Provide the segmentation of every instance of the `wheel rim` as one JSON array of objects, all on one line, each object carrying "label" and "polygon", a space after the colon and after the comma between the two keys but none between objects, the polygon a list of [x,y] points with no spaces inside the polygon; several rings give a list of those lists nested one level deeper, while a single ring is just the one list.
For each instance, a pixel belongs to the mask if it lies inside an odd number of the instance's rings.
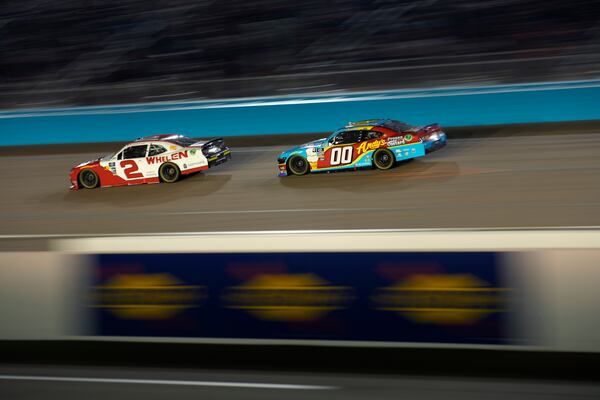
[{"label": "wheel rim", "polygon": [[377,153],[376,157],[376,161],[377,165],[381,168],[388,168],[392,165],[391,164],[393,161],[392,157],[388,152],[384,151],[381,151]]},{"label": "wheel rim", "polygon": [[97,182],[97,178],[94,172],[90,171],[84,171],[81,176],[81,181],[84,187],[88,188],[92,188],[96,186]]},{"label": "wheel rim", "polygon": [[307,169],[307,162],[304,158],[300,157],[294,157],[290,162],[290,166],[293,172],[300,175],[306,173]]},{"label": "wheel rim", "polygon": [[164,180],[170,182],[176,180],[177,176],[178,176],[178,172],[175,166],[168,164],[164,166],[163,166],[161,170],[161,174]]}]

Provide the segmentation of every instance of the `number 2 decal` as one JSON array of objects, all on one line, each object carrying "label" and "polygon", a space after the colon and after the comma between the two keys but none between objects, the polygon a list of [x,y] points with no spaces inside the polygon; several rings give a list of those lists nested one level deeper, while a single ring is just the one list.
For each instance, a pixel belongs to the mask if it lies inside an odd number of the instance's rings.
[{"label": "number 2 decal", "polygon": [[120,162],[120,166],[124,169],[124,173],[128,179],[143,178],[143,174],[140,172],[135,172],[139,170],[139,168],[136,162],[132,160],[125,160]]},{"label": "number 2 decal", "polygon": [[330,165],[348,164],[352,162],[353,150],[353,146],[345,146],[343,147],[336,147],[331,150],[330,157]]}]

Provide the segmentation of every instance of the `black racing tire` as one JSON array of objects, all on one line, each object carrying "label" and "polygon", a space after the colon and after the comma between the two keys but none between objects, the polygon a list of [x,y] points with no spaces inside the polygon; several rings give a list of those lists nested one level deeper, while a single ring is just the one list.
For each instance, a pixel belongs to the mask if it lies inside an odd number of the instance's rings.
[{"label": "black racing tire", "polygon": [[83,188],[88,189],[93,189],[99,186],[100,180],[98,174],[94,171],[90,169],[83,169],[78,175],[78,179],[79,183]]},{"label": "black racing tire", "polygon": [[373,157],[373,165],[378,169],[383,170],[387,170],[393,167],[395,163],[395,158],[393,152],[388,149],[379,149],[374,152]]},{"label": "black racing tire", "polygon": [[169,183],[174,183],[180,178],[181,174],[179,167],[175,163],[168,162],[161,165],[159,169],[159,175],[162,182]]},{"label": "black racing tire", "polygon": [[294,155],[288,160],[287,167],[289,172],[293,175],[304,175],[308,173],[310,168],[308,161],[303,157],[299,155]]}]

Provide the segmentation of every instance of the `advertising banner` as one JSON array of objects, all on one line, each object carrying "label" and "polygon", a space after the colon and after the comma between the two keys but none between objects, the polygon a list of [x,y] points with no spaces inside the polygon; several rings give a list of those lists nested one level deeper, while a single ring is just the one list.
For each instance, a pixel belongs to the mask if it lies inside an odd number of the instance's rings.
[{"label": "advertising banner", "polygon": [[138,254],[104,254],[95,256],[89,300],[94,335],[171,337],[287,339],[443,343],[510,344],[507,320],[511,312],[509,305],[515,291],[505,281],[498,253],[490,252],[373,252],[335,253]]}]

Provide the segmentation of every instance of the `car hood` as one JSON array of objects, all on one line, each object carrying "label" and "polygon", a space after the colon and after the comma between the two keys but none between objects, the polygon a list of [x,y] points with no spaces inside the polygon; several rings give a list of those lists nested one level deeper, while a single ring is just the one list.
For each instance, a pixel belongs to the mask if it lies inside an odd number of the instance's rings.
[{"label": "car hood", "polygon": [[101,160],[103,160],[105,156],[101,156],[101,157],[83,162],[75,166],[74,168],[81,168],[87,166],[96,165],[94,164],[99,164]]}]

